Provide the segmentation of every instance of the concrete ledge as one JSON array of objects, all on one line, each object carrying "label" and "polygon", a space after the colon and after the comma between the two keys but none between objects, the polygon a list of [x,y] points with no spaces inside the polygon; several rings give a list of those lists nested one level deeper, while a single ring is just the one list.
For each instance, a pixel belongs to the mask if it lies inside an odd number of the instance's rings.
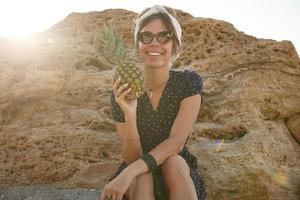
[{"label": "concrete ledge", "polygon": [[58,188],[54,186],[50,185],[39,185],[35,186],[22,186],[4,187],[0,187],[0,200],[97,200],[99,199],[100,191],[95,189],[88,189],[76,188],[70,189],[62,188]]}]

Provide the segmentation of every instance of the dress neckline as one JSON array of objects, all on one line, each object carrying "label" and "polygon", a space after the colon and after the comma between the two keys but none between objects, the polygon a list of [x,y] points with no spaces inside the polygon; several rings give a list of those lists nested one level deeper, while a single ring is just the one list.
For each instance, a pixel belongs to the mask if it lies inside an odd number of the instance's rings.
[{"label": "dress neckline", "polygon": [[161,95],[157,105],[155,109],[154,107],[149,96],[148,96],[147,92],[145,92],[146,96],[147,102],[151,108],[152,112],[157,113],[159,111],[159,107],[160,109],[162,102],[163,104],[164,96],[165,96],[170,83],[170,81],[172,77],[172,72],[170,69],[169,73],[169,77],[166,83]]}]

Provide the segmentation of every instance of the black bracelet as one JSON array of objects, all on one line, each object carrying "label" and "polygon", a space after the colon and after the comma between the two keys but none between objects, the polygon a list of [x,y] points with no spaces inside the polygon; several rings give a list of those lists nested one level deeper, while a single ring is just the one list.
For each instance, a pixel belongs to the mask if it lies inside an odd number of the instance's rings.
[{"label": "black bracelet", "polygon": [[156,161],[152,155],[148,153],[144,154],[141,158],[146,163],[148,167],[151,172],[155,170],[157,168],[157,164]]}]

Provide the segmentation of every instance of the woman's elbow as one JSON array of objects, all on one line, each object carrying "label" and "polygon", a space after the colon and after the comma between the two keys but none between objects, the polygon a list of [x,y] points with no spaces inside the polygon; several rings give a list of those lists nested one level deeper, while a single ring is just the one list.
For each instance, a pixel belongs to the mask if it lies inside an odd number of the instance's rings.
[{"label": "woman's elbow", "polygon": [[184,148],[185,142],[186,141],[182,141],[184,140],[178,138],[174,138],[175,142],[174,140],[174,152],[175,154],[179,154],[182,150]]}]

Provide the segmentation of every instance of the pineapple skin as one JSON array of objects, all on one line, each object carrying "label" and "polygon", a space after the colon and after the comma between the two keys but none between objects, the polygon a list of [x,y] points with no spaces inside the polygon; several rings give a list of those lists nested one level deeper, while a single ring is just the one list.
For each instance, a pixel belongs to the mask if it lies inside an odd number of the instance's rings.
[{"label": "pineapple skin", "polygon": [[144,81],[142,77],[142,71],[138,68],[137,68],[135,64],[131,62],[125,62],[118,66],[117,67],[114,74],[114,80],[116,80],[120,77],[121,77],[121,81],[119,85],[120,86],[126,83],[128,84],[128,88],[131,88],[131,91],[125,97],[126,100],[132,100],[136,99],[140,96],[145,92]]}]

